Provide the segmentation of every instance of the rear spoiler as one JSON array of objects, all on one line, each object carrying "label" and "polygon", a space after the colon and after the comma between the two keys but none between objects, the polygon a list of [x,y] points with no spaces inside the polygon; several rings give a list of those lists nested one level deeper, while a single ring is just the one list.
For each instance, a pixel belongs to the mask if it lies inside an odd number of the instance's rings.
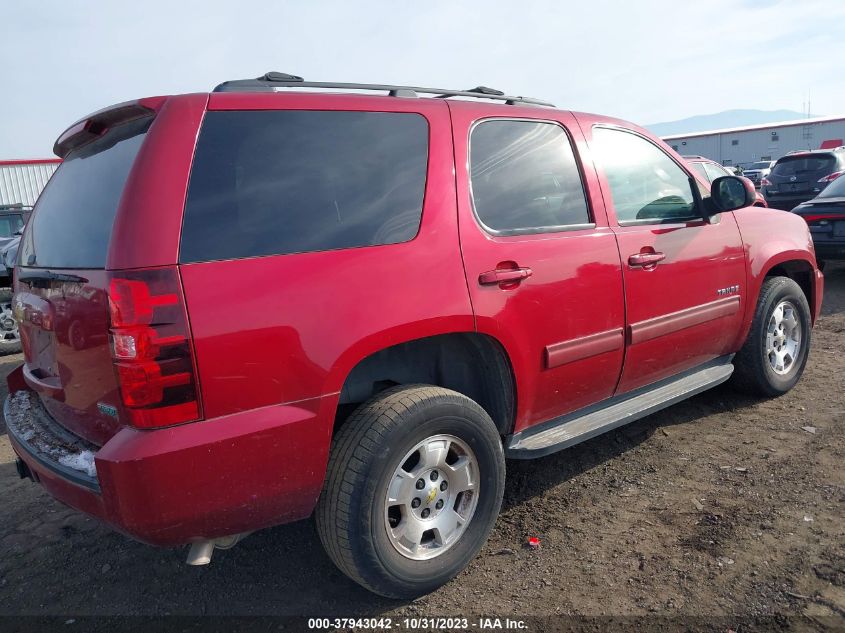
[{"label": "rear spoiler", "polygon": [[59,158],[64,158],[72,151],[100,137],[113,127],[142,118],[154,116],[157,111],[165,101],[166,97],[155,97],[117,104],[91,114],[78,121],[65,130],[56,141],[53,147],[53,151]]}]

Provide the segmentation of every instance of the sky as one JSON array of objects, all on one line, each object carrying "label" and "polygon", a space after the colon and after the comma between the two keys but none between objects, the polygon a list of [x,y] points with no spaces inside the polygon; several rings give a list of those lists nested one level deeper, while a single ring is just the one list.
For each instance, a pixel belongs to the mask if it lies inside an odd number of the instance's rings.
[{"label": "sky", "polygon": [[564,109],[595,112],[646,124],[739,108],[804,110],[809,91],[813,114],[845,114],[845,87],[837,60],[845,27],[845,2],[825,0],[681,0],[501,1],[373,1],[183,0],[129,2],[101,0],[3,0],[0,35],[0,159],[50,157],[55,137],[80,117],[111,104],[145,96],[204,91],[227,79],[255,77],[273,69],[318,81],[409,84],[453,88],[487,85],[514,94],[544,98]]}]

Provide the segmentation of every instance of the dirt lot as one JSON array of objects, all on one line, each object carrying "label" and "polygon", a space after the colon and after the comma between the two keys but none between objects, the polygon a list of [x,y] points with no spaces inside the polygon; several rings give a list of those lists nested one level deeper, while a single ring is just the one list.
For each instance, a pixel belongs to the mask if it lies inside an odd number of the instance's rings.
[{"label": "dirt lot", "polygon": [[[845,266],[828,268],[824,315],[813,334],[813,346],[805,377],[793,392],[777,400],[763,401],[742,397],[723,386],[628,427],[559,454],[533,462],[510,462],[504,509],[488,544],[467,570],[439,592],[410,604],[376,598],[342,576],[324,555],[310,520],[257,533],[229,552],[218,552],[210,566],[196,569],[183,565],[185,550],[155,550],[126,539],[52,500],[35,484],[18,480],[4,429],[0,433],[0,614],[149,614],[446,615],[647,614],[745,617],[783,625],[764,616],[779,614],[798,616],[804,629],[845,623],[845,536]],[[543,547],[538,552],[523,547],[528,536],[540,536]],[[2,359],[3,374],[21,361],[17,356]]]}]

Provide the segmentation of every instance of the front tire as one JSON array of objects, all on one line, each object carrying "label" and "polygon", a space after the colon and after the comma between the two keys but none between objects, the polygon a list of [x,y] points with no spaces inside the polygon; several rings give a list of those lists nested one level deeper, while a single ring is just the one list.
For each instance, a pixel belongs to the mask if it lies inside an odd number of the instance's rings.
[{"label": "front tire", "polygon": [[811,337],[811,314],[807,300],[800,286],[794,281],[786,277],[772,277],[765,280],[761,288],[750,332],[745,343],[734,359],[735,370],[732,379],[733,384],[746,393],[765,396],[779,396],[791,390],[801,377],[807,361]]},{"label": "front tire", "polygon": [[499,434],[491,418],[477,403],[459,393],[439,387],[416,385],[387,389],[359,407],[337,433],[332,445],[327,475],[316,512],[317,529],[327,554],[344,574],[366,588],[385,597],[409,599],[432,592],[459,573],[481,549],[499,513],[504,489],[505,463]]}]

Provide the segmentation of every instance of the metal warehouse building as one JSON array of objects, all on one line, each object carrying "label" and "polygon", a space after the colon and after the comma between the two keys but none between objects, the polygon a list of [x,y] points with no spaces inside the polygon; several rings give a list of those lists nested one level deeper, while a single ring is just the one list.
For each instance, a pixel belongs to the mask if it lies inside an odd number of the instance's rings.
[{"label": "metal warehouse building", "polygon": [[33,160],[0,160],[0,205],[20,204],[26,207],[32,207],[50,178],[60,163],[60,159],[35,159]]},{"label": "metal warehouse building", "polygon": [[663,140],[682,155],[700,155],[726,165],[742,165],[760,160],[776,160],[790,151],[825,148],[845,145],[845,116],[829,116],[767,124],[724,129],[697,133],[663,136]]}]

